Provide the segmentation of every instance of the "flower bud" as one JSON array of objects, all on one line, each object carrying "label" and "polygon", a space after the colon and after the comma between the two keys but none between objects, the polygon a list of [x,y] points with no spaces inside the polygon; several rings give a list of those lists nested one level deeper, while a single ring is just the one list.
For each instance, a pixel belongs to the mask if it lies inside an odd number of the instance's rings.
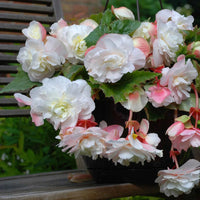
[{"label": "flower bud", "polygon": [[114,6],[112,6],[111,9],[114,15],[120,20],[128,19],[131,20],[135,20],[135,17],[132,11],[129,9],[125,7],[114,8]]},{"label": "flower bud", "polygon": [[200,59],[200,41],[196,41],[198,42],[194,42],[188,45],[187,49],[190,53],[194,54],[196,58]]},{"label": "flower bud", "polygon": [[139,49],[144,53],[146,57],[150,54],[150,47],[149,43],[145,39],[141,37],[136,37],[138,38],[133,38],[133,43],[134,47]]}]

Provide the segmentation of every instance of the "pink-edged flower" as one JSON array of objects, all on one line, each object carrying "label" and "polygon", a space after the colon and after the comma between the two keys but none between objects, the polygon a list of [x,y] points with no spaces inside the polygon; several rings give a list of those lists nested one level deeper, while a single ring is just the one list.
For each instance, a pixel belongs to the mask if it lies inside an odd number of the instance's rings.
[{"label": "pink-edged flower", "polygon": [[178,105],[179,104],[184,100],[190,97],[190,93],[189,93],[191,89],[190,85],[194,79],[198,76],[198,72],[197,71],[193,65],[190,59],[189,58],[185,64],[185,57],[186,56],[182,55],[178,57],[178,59],[177,63],[174,64],[172,68],[164,68],[162,72],[162,77],[160,80],[160,85],[165,86],[167,86],[171,92],[172,97],[174,98],[174,103],[175,101]]},{"label": "pink-edged flower", "polygon": [[114,15],[120,20],[128,19],[131,20],[135,20],[135,17],[132,11],[129,9],[125,7],[114,8],[113,4],[111,8],[111,9]]},{"label": "pink-edged flower", "polygon": [[143,52],[137,48],[134,48],[133,43],[131,37],[127,35],[117,34],[106,34],[100,38],[95,47],[92,48],[86,55],[84,60],[84,64],[89,75],[93,77],[96,80],[100,82],[109,82],[114,83],[120,80],[123,75],[129,72],[132,72],[145,66],[145,56]]},{"label": "pink-edged flower", "polygon": [[182,33],[180,33],[180,32],[176,25],[171,21],[165,23],[161,21],[160,21],[158,22],[157,23],[157,39],[154,40],[153,45],[153,62],[155,65],[157,67],[164,64],[165,66],[169,66],[172,62],[174,62],[176,57],[176,53],[178,50],[180,45],[184,42]]},{"label": "pink-edged flower", "polygon": [[122,126],[118,125],[113,125],[107,126],[107,123],[105,121],[101,121],[99,125],[99,127],[105,131],[109,132],[108,133],[108,134],[105,139],[108,140],[116,140],[120,138],[123,133],[124,129]]},{"label": "pink-edged flower", "polygon": [[50,34],[55,37],[57,37],[58,36],[60,31],[65,27],[67,26],[67,22],[65,21],[61,18],[58,22],[52,24],[50,28]]},{"label": "pink-edged flower", "polygon": [[165,23],[169,21],[170,21],[174,22],[177,27],[182,30],[193,30],[193,25],[192,25],[194,21],[193,15],[192,17],[191,15],[186,17],[173,10],[164,9],[160,11],[156,14],[156,20],[157,22],[161,21]]},{"label": "pink-edged flower", "polygon": [[188,128],[190,129],[185,129],[180,133],[176,136],[174,140],[172,140],[172,144],[174,148],[176,148],[180,153],[182,150],[186,151],[191,147],[200,147],[200,129],[196,128]]},{"label": "pink-edged flower", "polygon": [[127,97],[127,101],[123,102],[121,102],[122,106],[129,110],[133,111],[134,112],[138,112],[142,110],[146,105],[148,101],[147,95],[146,95],[145,91],[141,88],[137,88],[138,89],[134,90],[134,92],[129,94]]},{"label": "pink-edged flower", "polygon": [[177,197],[183,193],[188,194],[190,193],[193,187],[199,184],[200,174],[200,162],[196,160],[192,159],[190,159],[183,165],[179,168],[175,169],[162,170],[158,172],[158,178],[154,181],[159,184],[160,188],[160,192],[164,193],[167,197],[172,196]]},{"label": "pink-edged flower", "polygon": [[162,150],[160,150],[156,149],[157,145],[159,144],[160,140],[157,134],[153,133],[151,133],[147,134],[149,127],[149,123],[147,120],[143,119],[140,124],[140,126],[139,130],[135,133],[134,132],[125,139],[126,138],[121,138],[117,140],[114,140],[108,141],[108,150],[106,153],[107,158],[111,160],[116,164],[119,163],[123,165],[127,166],[132,162],[139,163],[140,161],[143,165],[145,161],[149,162],[153,159],[154,160],[156,156],[162,157],[163,155]]},{"label": "pink-edged flower", "polygon": [[74,127],[77,123],[78,119],[91,119],[91,113],[95,107],[94,103],[91,97],[91,89],[87,82],[83,80],[70,81],[70,80],[62,76],[58,76],[50,79],[46,78],[42,81],[43,85],[42,86],[33,88],[30,92],[30,99],[24,95],[17,93],[16,92],[15,97],[21,104],[23,103],[31,106],[31,111],[30,113],[32,117],[32,121],[33,121],[37,127],[41,125],[45,122],[42,120],[46,119],[53,125],[56,130],[59,128],[64,129],[67,127]]},{"label": "pink-edged flower", "polygon": [[31,81],[36,82],[41,82],[44,78],[49,77],[51,77],[55,72],[55,70],[59,68],[65,61],[66,51],[65,47],[62,42],[61,42],[57,39],[50,36],[46,38],[46,42],[44,44],[44,42],[40,40],[28,39],[25,44],[25,47],[21,48],[19,52],[17,57],[17,61],[22,65],[22,69],[26,72],[27,72],[29,77]]},{"label": "pink-edged flower", "polygon": [[46,36],[46,30],[41,23],[40,23],[36,21],[31,21],[28,27],[28,28],[23,29],[22,32],[28,39],[44,40],[45,40]]},{"label": "pink-edged flower", "polygon": [[148,97],[150,102],[151,102],[154,107],[158,107],[167,106],[171,103],[175,101],[174,100],[172,96],[171,95],[171,91],[166,87],[159,85],[153,85],[155,86],[151,86],[146,93]]},{"label": "pink-edged flower", "polygon": [[73,127],[75,128],[71,128],[67,129],[68,133],[72,133],[63,135],[58,147],[62,147],[64,152],[65,151],[69,150],[69,153],[74,154],[76,158],[79,155],[85,155],[91,157],[93,158],[91,159],[97,159],[99,155],[101,158],[104,154],[106,150],[106,143],[105,138],[108,133],[100,128],[98,127],[91,127],[87,129],[86,129],[82,127]]}]

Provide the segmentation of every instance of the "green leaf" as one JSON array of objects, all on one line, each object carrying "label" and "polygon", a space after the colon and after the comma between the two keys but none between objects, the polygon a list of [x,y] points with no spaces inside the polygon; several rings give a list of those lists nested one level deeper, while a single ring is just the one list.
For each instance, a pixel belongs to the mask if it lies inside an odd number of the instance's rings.
[{"label": "green leaf", "polygon": [[96,29],[91,32],[85,39],[88,49],[90,46],[96,45],[96,44],[100,37],[107,33],[109,33],[109,28],[106,26],[99,25]]},{"label": "green leaf", "polygon": [[189,121],[190,119],[191,118],[187,115],[183,115],[175,119],[175,121],[179,121],[183,123],[185,123]]},{"label": "green leaf", "polygon": [[103,14],[104,13],[99,13],[95,14],[92,14],[89,18],[95,21],[99,24],[100,24]]},{"label": "green leaf", "polygon": [[36,86],[40,86],[41,84],[42,83],[34,82],[30,81],[29,77],[28,77],[27,73],[19,69],[18,68],[18,72],[14,80],[6,86],[0,91],[0,93],[11,92],[16,92],[28,90]]},{"label": "green leaf", "polygon": [[75,80],[77,75],[82,74],[80,73],[84,70],[84,66],[82,65],[74,65],[67,63],[66,65],[65,63],[62,69],[62,74],[63,72],[64,76],[71,80]]},{"label": "green leaf", "polygon": [[111,25],[111,31],[112,33],[125,34],[130,34],[136,30],[140,25],[140,22],[139,21],[127,20],[118,20],[114,21]]},{"label": "green leaf", "polygon": [[105,25],[109,26],[111,23],[115,18],[115,17],[110,9],[107,9],[103,14],[101,21],[101,25]]},{"label": "green leaf", "polygon": [[113,97],[115,102],[115,103],[120,102],[122,102],[126,100],[126,95],[127,95],[132,92],[134,87],[139,85],[158,76],[158,74],[156,73],[145,71],[135,71],[132,73],[128,73],[124,75],[121,79],[121,80],[116,83],[112,84],[111,83],[107,84],[102,84],[100,87],[103,91],[106,97]]}]

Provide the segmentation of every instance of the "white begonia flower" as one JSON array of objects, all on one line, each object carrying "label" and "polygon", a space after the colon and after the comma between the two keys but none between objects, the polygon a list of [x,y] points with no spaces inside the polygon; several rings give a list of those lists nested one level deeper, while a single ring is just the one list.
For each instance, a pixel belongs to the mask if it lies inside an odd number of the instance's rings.
[{"label": "white begonia flower", "polygon": [[172,196],[177,197],[182,194],[185,193],[185,194],[189,194],[194,186],[199,184],[200,174],[200,162],[196,160],[192,159],[190,159],[183,165],[179,168],[175,169],[162,170],[158,172],[158,178],[154,181],[159,184],[160,188],[160,192],[164,193],[167,197]]},{"label": "white begonia flower", "polygon": [[175,61],[176,55],[177,50],[178,52],[179,46],[179,45],[183,44],[184,40],[183,41],[183,36],[179,31],[179,30],[175,24],[171,21],[164,23],[161,20],[157,25],[157,39],[154,41],[153,46],[153,58],[155,66],[157,67],[164,64],[165,66],[169,66],[172,62],[173,61]]},{"label": "white begonia flower", "polygon": [[145,56],[143,52],[137,48],[134,48],[132,39],[129,35],[115,34],[106,34],[100,38],[95,47],[90,50],[86,55],[84,60],[84,64],[89,75],[93,77],[96,80],[100,82],[110,82],[114,83],[120,80],[123,75],[129,72],[132,72],[145,66]]},{"label": "white begonia flower", "polygon": [[72,127],[76,125],[78,119],[88,119],[91,117],[91,113],[94,109],[95,105],[91,97],[91,89],[87,82],[83,80],[70,81],[70,80],[62,76],[58,76],[50,79],[46,78],[42,81],[43,85],[42,86],[33,88],[30,92],[30,102],[28,97],[19,94],[15,94],[16,99],[21,103],[27,104],[31,106],[31,114],[33,122],[38,126],[42,125],[44,123],[43,120],[46,119],[54,126],[55,130],[59,128],[63,129],[67,127]]},{"label": "white begonia flower", "polygon": [[81,25],[73,25],[69,26],[66,26],[63,28],[62,29],[57,36],[58,39],[63,42],[67,50],[67,54],[66,58],[73,64],[77,64],[78,62],[82,62],[84,58],[85,53],[87,49],[86,42],[84,39],[94,30],[91,26]]},{"label": "white begonia flower", "polygon": [[139,29],[138,27],[134,33],[133,32],[132,38],[142,37],[143,38],[147,40],[151,37],[152,33],[156,31],[156,26],[149,22],[142,22],[139,27]]},{"label": "white begonia flower", "polygon": [[132,92],[134,93],[129,94],[127,98],[127,101],[121,103],[123,107],[124,107],[129,110],[132,110],[134,112],[138,112],[142,110],[144,108],[148,101],[147,95],[143,89],[141,88],[137,88],[137,89]]},{"label": "white begonia flower", "polygon": [[69,150],[69,153],[73,154],[74,153],[76,158],[79,155],[83,155],[88,156],[93,158],[94,160],[98,158],[98,156],[103,157],[104,154],[106,150],[106,144],[105,137],[106,137],[108,133],[100,128],[98,127],[91,127],[87,129],[86,129],[82,127],[73,127],[75,128],[71,128],[67,131],[70,132],[71,130],[71,134],[64,135],[59,144],[59,147],[63,147],[63,151]]},{"label": "white begonia flower", "polygon": [[175,25],[179,28],[177,29],[184,30],[193,30],[193,25],[192,25],[194,21],[194,20],[193,16],[189,15],[191,16],[186,17],[173,10],[164,9],[160,11],[156,14],[156,20],[157,22],[161,21],[165,23],[168,21],[171,21],[175,23]]},{"label": "white begonia flower", "polygon": [[172,68],[168,69],[168,68],[164,70],[163,75],[160,81],[160,84],[163,86],[168,86],[169,90],[171,91],[171,95],[176,103],[179,104],[184,100],[190,97],[190,93],[189,93],[191,89],[190,85],[194,79],[198,76],[198,72],[197,71],[194,67],[190,59],[189,58],[185,64],[185,56],[182,56],[182,55],[178,57],[178,62],[174,64],[174,65]]},{"label": "white begonia flower", "polygon": [[135,20],[135,17],[132,11],[129,9],[125,7],[114,8],[113,4],[111,8],[111,9],[113,13],[119,20],[123,20],[127,19],[131,20]]},{"label": "white begonia flower", "polygon": [[28,27],[28,28],[23,29],[22,32],[25,36],[29,39],[44,40],[46,37],[46,31],[42,24],[36,21],[31,21]]},{"label": "white begonia flower", "polygon": [[58,39],[51,37],[47,37],[47,39],[46,43],[44,43],[40,40],[35,40],[31,39],[26,41],[25,46],[26,47],[21,48],[19,52],[17,57],[17,61],[22,65],[22,69],[26,72],[27,72],[29,77],[32,82],[37,81],[41,82],[44,78],[52,76],[57,68],[61,66],[65,61],[66,51],[65,47]]}]

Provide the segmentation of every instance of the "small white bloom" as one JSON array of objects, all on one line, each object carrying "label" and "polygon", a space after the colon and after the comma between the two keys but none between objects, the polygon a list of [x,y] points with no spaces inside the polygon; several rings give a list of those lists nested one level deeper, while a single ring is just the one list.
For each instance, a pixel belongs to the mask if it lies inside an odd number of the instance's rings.
[{"label": "small white bloom", "polygon": [[84,64],[89,75],[93,77],[96,80],[100,82],[110,82],[114,83],[120,80],[123,75],[129,72],[133,72],[135,70],[142,68],[145,64],[145,56],[143,52],[137,48],[134,48],[133,43],[131,37],[127,35],[115,34],[106,34],[101,37],[94,48],[89,51],[86,55],[84,60]]},{"label": "small white bloom", "polygon": [[50,32],[51,35],[57,37],[57,36],[62,29],[63,28],[66,26],[67,26],[67,22],[65,21],[61,18],[58,22],[52,24],[50,28],[51,31]]},{"label": "small white bloom", "polygon": [[164,86],[167,86],[167,84],[170,91],[171,91],[171,95],[176,103],[179,104],[184,100],[190,97],[190,95],[189,93],[191,89],[190,85],[195,78],[197,77],[198,73],[196,69],[194,67],[190,59],[185,63],[185,56],[181,56],[178,58],[178,62],[174,64],[174,65],[172,68],[164,70],[163,75],[160,81],[160,84]]},{"label": "small white bloom", "polygon": [[177,197],[182,194],[185,193],[185,194],[189,194],[194,186],[199,184],[200,174],[200,162],[196,160],[192,159],[190,159],[183,165],[179,168],[175,169],[162,170],[158,172],[158,178],[154,181],[159,184],[160,188],[160,192],[164,193],[167,197],[172,196]]},{"label": "small white bloom", "polygon": [[192,25],[194,21],[194,20],[193,16],[189,15],[191,16],[186,17],[173,10],[164,9],[160,11],[156,14],[156,20],[157,22],[161,21],[165,23],[168,21],[170,21],[174,22],[177,27],[182,30],[193,30],[193,25]]},{"label": "small white bloom", "polygon": [[31,102],[27,101],[27,97],[23,95],[15,94],[16,99],[25,104],[30,102],[31,110],[31,114],[33,122],[38,126],[43,125],[43,119],[47,119],[53,125],[56,130],[59,128],[63,129],[67,127],[72,127],[76,125],[78,119],[88,119],[91,117],[91,113],[95,107],[94,103],[91,97],[91,89],[87,82],[83,80],[70,81],[70,80],[62,76],[58,76],[51,79],[47,78],[42,81],[43,85],[41,87],[37,87],[33,88],[30,92],[30,101]]},{"label": "small white bloom", "polygon": [[179,47],[179,45],[183,44],[184,40],[183,41],[183,36],[179,31],[176,25],[171,21],[164,23],[161,20],[157,25],[157,39],[154,41],[153,46],[153,57],[154,63],[156,67],[163,64],[166,66],[168,66],[173,62],[171,61],[175,61],[176,53],[178,51]]},{"label": "small white bloom", "polygon": [[47,37],[47,39],[46,43],[44,43],[40,40],[27,40],[25,46],[26,47],[21,48],[17,57],[18,62],[22,65],[22,69],[26,72],[27,72],[29,77],[31,81],[37,81],[41,82],[44,78],[49,77],[50,77],[54,74],[56,69],[62,64],[65,62],[66,51],[65,47],[58,39],[51,37]]},{"label": "small white bloom", "polygon": [[67,57],[66,57],[72,64],[76,64],[79,62],[83,61],[85,53],[87,49],[86,43],[84,39],[94,30],[91,26],[81,25],[75,25],[75,24],[73,25],[64,27],[59,33],[57,36],[58,39],[63,42],[67,50]]},{"label": "small white bloom", "polygon": [[82,25],[83,25],[91,27],[93,29],[94,29],[98,27],[98,23],[95,21],[91,19],[87,19],[83,21],[79,24]]}]

